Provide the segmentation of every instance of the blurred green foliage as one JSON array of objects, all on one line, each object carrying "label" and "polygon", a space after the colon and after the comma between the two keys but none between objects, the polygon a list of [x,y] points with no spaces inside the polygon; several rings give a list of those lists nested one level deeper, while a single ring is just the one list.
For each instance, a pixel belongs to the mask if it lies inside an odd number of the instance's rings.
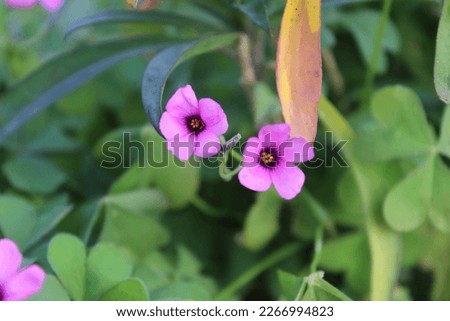
[{"label": "blurred green foliage", "polygon": [[[151,108],[160,108],[177,88],[190,82],[200,97],[211,97],[222,104],[230,125],[227,139],[239,131],[245,139],[256,134],[260,124],[282,121],[276,92],[274,74],[277,35],[285,1],[163,0],[156,12],[119,11],[126,7],[124,1],[68,1],[58,14],[49,15],[39,8],[23,12],[0,6],[0,21],[6,21],[0,32],[0,234],[16,241],[27,258],[42,265],[48,274],[43,290],[33,300],[168,300],[259,299],[345,300],[350,299],[450,300],[450,108],[440,101],[433,84],[433,66],[441,89],[448,77],[448,0],[437,39],[437,29],[444,2],[424,0],[397,1],[393,3],[375,70],[377,76],[370,101],[362,101],[364,80],[371,61],[383,1],[322,1],[322,42],[324,74],[316,157],[324,162],[301,165],[307,177],[303,193],[290,202],[282,201],[273,190],[258,195],[240,186],[236,179],[226,183],[220,178],[217,167],[180,162],[167,152],[162,139],[149,123],[148,110],[144,111],[141,95],[152,101]],[[245,84],[239,37],[248,36],[255,81]],[[335,145],[341,140],[349,140],[340,151],[349,167],[337,162]],[[168,167],[149,166],[148,161],[168,161]],[[111,163],[111,155],[119,156],[120,164]],[[440,49],[435,63],[436,40]],[[333,142],[325,133],[333,132]]]}]

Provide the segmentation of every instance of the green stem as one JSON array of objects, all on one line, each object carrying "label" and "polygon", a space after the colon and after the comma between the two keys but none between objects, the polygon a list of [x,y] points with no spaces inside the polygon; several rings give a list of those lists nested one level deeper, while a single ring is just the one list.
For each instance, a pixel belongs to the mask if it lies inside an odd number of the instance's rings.
[{"label": "green stem", "polygon": [[384,223],[377,220],[376,206],[372,197],[373,192],[370,185],[370,178],[367,177],[367,168],[359,163],[355,154],[351,141],[355,134],[353,130],[349,124],[333,104],[324,97],[320,98],[318,114],[321,121],[327,129],[332,130],[337,140],[345,140],[349,141],[349,147],[343,152],[350,165],[350,169],[355,179],[361,201],[362,206],[361,210],[364,217],[366,232],[368,237],[371,257],[371,277],[370,300],[391,300],[393,288],[396,284],[399,272],[401,253],[401,241],[400,236],[386,227]]},{"label": "green stem", "polygon": [[[231,181],[232,178],[241,170],[241,166],[239,165],[235,168],[231,170],[227,167],[227,163],[230,153],[232,154],[233,150],[229,150],[224,152],[223,158],[219,167],[219,176],[224,180],[227,182]],[[241,156],[237,153],[236,154],[237,156]],[[238,162],[242,162],[239,159]]]},{"label": "green stem", "polygon": [[308,278],[306,277],[304,277],[300,288],[296,297],[295,297],[294,301],[301,301],[302,298],[306,290],[306,289],[308,282]]},{"label": "green stem", "polygon": [[308,190],[304,189],[303,189],[301,195],[308,204],[316,218],[332,235],[336,235],[336,230],[332,219],[329,215],[327,211],[314,197]]},{"label": "green stem", "polygon": [[237,152],[233,149],[231,151],[231,156],[236,160],[239,162],[242,162],[243,160],[243,159],[242,155]]},{"label": "green stem", "polygon": [[104,199],[105,198],[103,198],[99,200],[97,205],[95,211],[91,217],[85,231],[84,232],[82,238],[83,241],[87,246],[88,244],[93,231],[96,224],[99,220],[102,215],[105,206]]},{"label": "green stem", "polygon": [[392,6],[393,0],[384,0],[382,11],[375,38],[374,46],[369,64],[362,95],[361,106],[367,106],[370,98],[372,94],[376,72],[377,66],[381,55],[384,37],[387,26],[389,19],[389,14]]},{"label": "green stem", "polygon": [[296,243],[292,243],[285,246],[277,250],[249,269],[223,289],[216,295],[215,300],[221,301],[222,300],[227,300],[231,298],[233,294],[250,282],[260,274],[269,268],[281,261],[297,252],[300,248],[300,244]]},{"label": "green stem", "polygon": [[314,255],[313,260],[310,267],[310,272],[311,274],[317,272],[317,268],[321,257],[323,245],[323,233],[324,231],[323,226],[319,226],[316,231],[314,249]]},{"label": "green stem", "polygon": [[200,211],[205,214],[212,217],[224,217],[226,214],[221,210],[219,210],[214,207],[201,198],[197,196],[191,200],[191,204],[194,206]]}]

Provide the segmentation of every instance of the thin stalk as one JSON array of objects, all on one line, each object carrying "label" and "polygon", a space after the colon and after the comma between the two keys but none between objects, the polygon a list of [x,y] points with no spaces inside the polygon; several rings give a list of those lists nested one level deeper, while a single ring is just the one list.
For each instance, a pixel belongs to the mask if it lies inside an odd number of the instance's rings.
[{"label": "thin stalk", "polygon": [[215,298],[215,300],[226,300],[231,298],[233,294],[246,285],[259,275],[274,265],[288,257],[296,253],[300,248],[300,244],[296,243],[292,243],[284,246],[274,252],[265,258],[257,264],[253,266],[245,272],[239,277],[219,292]]},{"label": "thin stalk", "polygon": [[368,106],[368,102],[372,94],[377,65],[381,55],[383,40],[387,26],[389,18],[390,11],[392,6],[393,0],[384,0],[382,11],[376,34],[374,45],[365,80],[362,97],[361,104],[363,107]]},{"label": "thin stalk", "polygon": [[[399,234],[395,233],[388,228],[381,222],[376,219],[376,210],[373,203],[372,196],[372,192],[367,180],[366,169],[362,165],[358,163],[353,146],[349,144],[349,148],[344,153],[350,165],[350,170],[355,178],[362,206],[361,210],[364,216],[366,232],[368,237],[371,257],[371,280],[370,299],[378,301],[391,300],[393,289],[397,282],[400,265],[401,240]],[[349,124],[339,112],[335,106],[324,97],[322,97],[319,104],[319,117],[321,121],[326,127],[334,132],[338,140],[352,140],[355,134],[353,130]]]},{"label": "thin stalk", "polygon": [[243,159],[242,155],[238,153],[238,152],[233,149],[231,151],[231,156],[236,160],[239,162],[242,162],[243,160]]},{"label": "thin stalk", "polygon": [[323,237],[324,231],[323,226],[319,226],[316,231],[315,236],[314,252],[314,256],[310,267],[310,272],[311,274],[317,272],[317,268],[321,257],[323,246]]},{"label": "thin stalk", "polygon": [[191,200],[191,204],[195,207],[201,212],[209,216],[214,217],[223,217],[226,215],[223,210],[217,209],[211,205],[201,198],[197,196]]},{"label": "thin stalk", "polygon": [[329,215],[325,208],[317,201],[307,189],[303,189],[302,193],[301,195],[307,204],[308,204],[319,223],[321,223],[327,230],[330,234],[335,235],[336,231],[333,220]]},{"label": "thin stalk", "polygon": [[302,298],[306,290],[306,289],[308,282],[308,278],[304,276],[303,281],[299,290],[296,297],[295,297],[294,301],[301,301]]},{"label": "thin stalk", "polygon": [[83,242],[87,245],[88,245],[90,239],[93,231],[96,224],[99,220],[104,210],[104,198],[103,198],[101,199],[100,199],[96,207],[95,211],[90,219],[85,231],[84,232],[82,238]]}]

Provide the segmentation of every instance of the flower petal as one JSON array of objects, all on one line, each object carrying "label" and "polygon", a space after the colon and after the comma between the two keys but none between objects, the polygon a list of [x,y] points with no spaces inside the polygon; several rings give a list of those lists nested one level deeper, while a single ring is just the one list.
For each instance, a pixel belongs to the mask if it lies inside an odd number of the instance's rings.
[{"label": "flower petal", "polygon": [[281,163],[278,167],[270,172],[272,180],[277,191],[281,197],[287,200],[292,199],[299,194],[301,190],[305,180],[305,176],[303,172],[297,167],[291,166],[287,166]]},{"label": "flower petal", "polygon": [[194,115],[199,113],[198,102],[195,93],[190,85],[186,85],[186,86],[179,88],[168,101],[166,107],[166,111],[173,115],[171,116],[178,117],[184,119],[188,116]]},{"label": "flower petal", "polygon": [[19,250],[18,246],[12,241],[8,239],[0,239],[0,284],[7,280],[16,273],[17,273],[20,267],[22,260],[22,255]]},{"label": "flower petal", "polygon": [[195,139],[196,143],[194,154],[200,157],[204,158],[212,156],[218,154],[221,149],[221,145],[219,137],[213,133],[209,132],[208,130],[204,130],[204,131],[198,134]]},{"label": "flower petal", "polygon": [[46,275],[43,269],[37,265],[33,264],[18,273],[11,278],[5,283],[3,284],[4,298],[2,299],[9,301],[15,301],[24,300],[40,291],[43,285]]},{"label": "flower petal", "polygon": [[258,138],[256,137],[252,137],[247,140],[243,153],[243,159],[244,163],[257,165],[258,164],[259,164],[261,149],[261,144]]},{"label": "flower petal", "polygon": [[248,165],[246,167],[244,162],[244,167],[239,171],[238,178],[241,184],[251,190],[260,192],[265,191],[269,189],[271,185],[271,180],[269,170],[265,169],[265,168],[258,164]]},{"label": "flower petal", "polygon": [[278,124],[266,125],[261,128],[259,132],[258,137],[264,147],[277,146],[279,145],[288,139],[290,134],[290,126],[284,123],[280,123]]},{"label": "flower petal", "polygon": [[179,136],[181,135],[176,135],[173,140],[168,140],[167,143],[167,147],[169,151],[170,151],[177,157],[181,160],[184,161],[188,160],[191,155],[193,154],[195,146],[194,135],[195,134],[187,134],[189,135]]},{"label": "flower petal", "polygon": [[45,9],[50,12],[55,12],[60,9],[63,5],[64,4],[64,0],[40,0],[40,2],[42,6]]},{"label": "flower petal", "polygon": [[226,115],[220,105],[215,101],[209,98],[201,98],[199,102],[200,115],[206,126],[207,130],[211,131],[215,134],[220,136],[224,134],[228,129],[228,123]]},{"label": "flower petal", "polygon": [[184,136],[190,133],[188,128],[183,119],[175,117],[171,114],[167,112],[163,112],[159,125],[161,132],[166,139],[167,140],[172,140],[177,135]]},{"label": "flower petal", "polygon": [[32,7],[37,4],[38,0],[4,0],[5,4],[10,7],[20,9],[27,9]]},{"label": "flower petal", "polygon": [[278,155],[284,158],[286,162],[298,163],[305,162],[311,160],[314,156],[314,149],[304,138],[300,137],[296,137],[287,140],[279,145],[278,150]]}]

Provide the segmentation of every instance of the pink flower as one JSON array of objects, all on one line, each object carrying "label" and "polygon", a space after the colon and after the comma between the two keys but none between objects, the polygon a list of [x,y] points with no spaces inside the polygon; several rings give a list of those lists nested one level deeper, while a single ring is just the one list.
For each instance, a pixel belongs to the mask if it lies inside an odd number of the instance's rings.
[{"label": "pink flower", "polygon": [[314,152],[312,147],[304,138],[300,137],[289,138],[290,132],[290,127],[286,124],[274,124],[262,127],[257,137],[251,137],[246,144],[243,155],[243,167],[240,171],[238,177],[241,184],[249,189],[260,192],[268,190],[273,182],[277,191],[281,197],[288,200],[293,198],[300,193],[302,187],[305,179],[304,173],[294,164],[307,161],[314,157]]},{"label": "pink flower", "polygon": [[4,0],[5,4],[10,7],[20,9],[28,9],[34,6],[38,3],[40,2],[41,6],[45,8],[46,10],[50,12],[54,12],[60,9],[64,3],[64,0]]},{"label": "pink flower", "polygon": [[0,301],[13,301],[24,300],[40,291],[44,282],[46,274],[38,265],[33,264],[19,271],[22,261],[22,255],[14,242],[8,239],[0,239]]},{"label": "pink flower", "polygon": [[181,160],[188,160],[193,153],[200,157],[209,157],[218,153],[221,149],[220,136],[224,134],[228,128],[228,123],[226,115],[220,105],[215,101],[209,98],[204,98],[197,100],[195,93],[190,85],[186,85],[176,91],[174,95],[170,98],[166,106],[166,110],[162,115],[160,122],[160,129],[167,142],[168,149]]}]

